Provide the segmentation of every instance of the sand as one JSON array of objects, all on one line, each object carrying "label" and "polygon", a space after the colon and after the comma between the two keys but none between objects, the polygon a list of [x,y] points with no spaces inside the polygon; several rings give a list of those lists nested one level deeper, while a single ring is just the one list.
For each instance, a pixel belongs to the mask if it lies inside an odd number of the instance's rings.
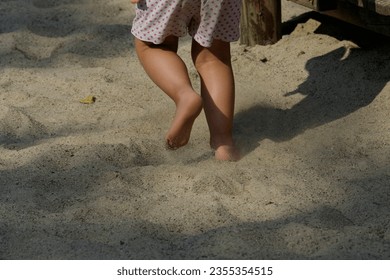
[{"label": "sand", "polygon": [[[148,78],[137,61],[129,31],[135,10],[128,0],[16,0],[0,2],[0,259],[390,259],[390,253],[390,83],[390,40],[354,29],[345,29],[341,23],[309,13],[307,9],[283,0],[284,37],[274,45],[247,47],[235,42],[232,47],[237,92],[234,135],[244,157],[237,163],[215,161],[208,143],[208,129],[203,112],[195,122],[190,144],[174,152],[164,149],[164,137],[174,113],[174,105]],[[190,62],[190,39],[182,38],[180,52],[187,64],[196,89],[200,80]],[[91,95],[97,99],[91,104],[81,104],[80,100]]]}]

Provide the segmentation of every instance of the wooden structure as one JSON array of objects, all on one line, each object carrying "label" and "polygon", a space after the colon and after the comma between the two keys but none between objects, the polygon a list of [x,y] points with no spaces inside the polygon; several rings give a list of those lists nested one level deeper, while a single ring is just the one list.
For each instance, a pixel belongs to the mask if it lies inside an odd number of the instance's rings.
[{"label": "wooden structure", "polygon": [[[365,28],[385,35],[390,36],[390,0],[288,0],[307,7],[319,12],[342,20]],[[281,0],[243,0],[241,23],[241,35],[240,44],[253,45],[257,44],[262,45],[271,44],[277,42],[281,37]]]},{"label": "wooden structure", "polygon": [[241,27],[241,34],[240,43],[246,45],[254,45],[258,44],[263,45],[275,43],[281,38],[281,0],[242,0]]}]

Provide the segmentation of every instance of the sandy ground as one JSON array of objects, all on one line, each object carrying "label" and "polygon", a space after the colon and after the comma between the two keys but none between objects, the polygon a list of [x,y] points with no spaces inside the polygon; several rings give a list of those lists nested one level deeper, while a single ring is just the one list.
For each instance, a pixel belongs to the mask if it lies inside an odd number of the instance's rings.
[{"label": "sandy ground", "polygon": [[[8,0],[0,3],[0,259],[390,259],[390,253],[390,83],[390,45],[388,40],[352,29],[348,31],[339,23],[319,17],[298,5],[283,0],[283,18],[286,30],[282,40],[275,45],[248,47],[232,44],[237,90],[235,125],[235,137],[244,157],[237,163],[216,162],[208,145],[208,129],[203,114],[197,119],[189,145],[176,151],[165,151],[163,138],[174,112],[173,104],[145,75],[134,54],[132,39],[129,32],[135,10],[128,0]],[[188,38],[183,38],[180,50],[197,89],[199,80],[190,62]],[[89,95],[95,95],[96,103],[87,105],[78,101]]]}]

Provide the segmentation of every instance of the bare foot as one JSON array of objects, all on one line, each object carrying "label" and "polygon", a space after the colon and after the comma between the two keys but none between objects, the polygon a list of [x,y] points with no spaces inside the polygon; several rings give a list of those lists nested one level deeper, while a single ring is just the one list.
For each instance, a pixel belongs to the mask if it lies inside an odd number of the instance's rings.
[{"label": "bare foot", "polygon": [[223,161],[239,161],[241,157],[241,156],[237,148],[233,145],[222,145],[215,149],[215,159]]},{"label": "bare foot", "polygon": [[181,147],[187,144],[190,138],[191,131],[195,120],[200,113],[202,109],[202,98],[198,94],[194,93],[192,94],[188,94],[180,100],[176,106],[176,112],[170,128],[166,136],[166,141],[168,149],[176,149]]}]

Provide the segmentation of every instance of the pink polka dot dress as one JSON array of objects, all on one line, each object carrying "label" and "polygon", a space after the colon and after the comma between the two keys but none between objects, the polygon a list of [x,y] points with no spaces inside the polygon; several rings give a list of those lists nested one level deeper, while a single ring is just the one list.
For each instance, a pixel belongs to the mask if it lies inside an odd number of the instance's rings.
[{"label": "pink polka dot dress", "polygon": [[133,22],[132,33],[138,39],[156,44],[161,44],[167,36],[173,35],[179,37],[185,36],[188,32],[201,46],[210,47],[214,38],[228,42],[237,41],[239,38],[239,24],[240,18],[241,0],[141,0],[137,5],[135,18]]}]

